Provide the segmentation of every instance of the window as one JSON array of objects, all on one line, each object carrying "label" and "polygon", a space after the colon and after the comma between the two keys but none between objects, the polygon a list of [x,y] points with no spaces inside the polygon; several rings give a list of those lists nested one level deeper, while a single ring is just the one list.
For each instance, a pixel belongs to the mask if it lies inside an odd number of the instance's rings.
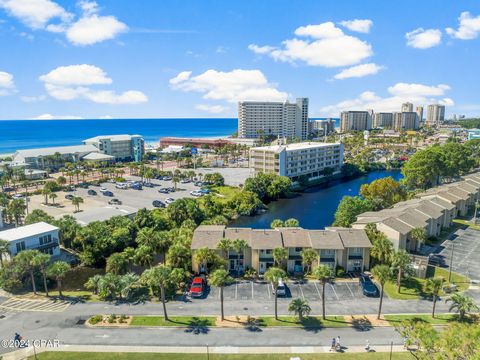
[{"label": "window", "polygon": [[23,241],[16,243],[16,249],[17,253],[23,250],[25,250],[26,246],[25,247],[25,242]]},{"label": "window", "polygon": [[302,250],[302,248],[300,247],[296,247],[295,250],[295,252],[301,252]]},{"label": "window", "polygon": [[40,236],[39,239],[40,246],[43,245],[47,244],[52,242],[52,238],[51,234],[47,234],[49,235]]}]

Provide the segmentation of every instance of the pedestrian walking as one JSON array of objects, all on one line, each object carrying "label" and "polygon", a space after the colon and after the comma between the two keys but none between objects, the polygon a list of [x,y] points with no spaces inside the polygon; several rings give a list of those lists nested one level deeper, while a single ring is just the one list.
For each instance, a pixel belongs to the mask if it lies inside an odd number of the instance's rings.
[{"label": "pedestrian walking", "polygon": [[336,347],[336,339],[334,338],[332,338],[331,346],[330,351],[335,351]]}]

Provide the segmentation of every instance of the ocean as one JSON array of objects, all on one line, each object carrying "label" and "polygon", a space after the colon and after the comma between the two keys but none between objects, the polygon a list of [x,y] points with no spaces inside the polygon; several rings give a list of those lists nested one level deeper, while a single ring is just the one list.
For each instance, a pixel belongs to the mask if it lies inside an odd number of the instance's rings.
[{"label": "ocean", "polygon": [[142,135],[147,143],[158,143],[160,137],[170,136],[177,137],[217,137],[230,135],[237,131],[237,118],[190,118],[188,119],[103,119],[81,120],[8,120],[0,121],[0,154],[11,154],[18,150],[46,147],[76,145],[81,144],[82,140],[99,135],[132,134]]}]

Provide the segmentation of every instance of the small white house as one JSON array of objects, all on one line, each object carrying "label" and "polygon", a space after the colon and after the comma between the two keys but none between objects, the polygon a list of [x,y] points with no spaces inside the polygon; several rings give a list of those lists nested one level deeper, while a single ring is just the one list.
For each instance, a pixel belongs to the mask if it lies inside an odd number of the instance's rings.
[{"label": "small white house", "polygon": [[59,242],[59,228],[44,222],[40,222],[28,225],[3,231],[0,231],[0,239],[8,241],[10,243],[9,247],[11,258],[23,250],[31,249],[35,249],[53,256],[57,256],[60,255]]}]

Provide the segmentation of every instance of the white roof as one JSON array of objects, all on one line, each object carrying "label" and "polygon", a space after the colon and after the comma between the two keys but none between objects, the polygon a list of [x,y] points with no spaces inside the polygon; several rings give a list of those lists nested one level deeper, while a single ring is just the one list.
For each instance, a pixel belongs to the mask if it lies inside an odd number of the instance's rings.
[{"label": "white roof", "polygon": [[84,140],[84,142],[94,142],[98,141],[102,139],[109,139],[112,141],[126,141],[130,140],[135,137],[141,137],[141,135],[136,135],[123,134],[119,135],[102,135],[94,137]]},{"label": "white roof", "polygon": [[285,145],[275,145],[271,146],[255,147],[251,150],[262,150],[267,151],[280,152],[284,150],[300,150],[318,148],[324,147],[337,146],[341,143],[333,143],[313,142],[304,142],[300,143],[296,143]]},{"label": "white roof", "polygon": [[29,237],[43,234],[49,232],[59,230],[59,228],[44,222],[40,222],[32,224],[23,226],[3,231],[0,232],[0,239],[8,241],[14,241],[22,239]]},{"label": "white roof", "polygon": [[44,156],[53,155],[56,153],[64,154],[85,153],[97,151],[99,150],[92,145],[74,145],[76,146],[53,147],[41,148],[33,149],[19,150],[15,153],[15,157],[20,156],[24,158]]},{"label": "white roof", "polygon": [[82,157],[82,160],[110,160],[115,158],[115,157],[110,155],[98,153],[99,152],[92,152]]}]

